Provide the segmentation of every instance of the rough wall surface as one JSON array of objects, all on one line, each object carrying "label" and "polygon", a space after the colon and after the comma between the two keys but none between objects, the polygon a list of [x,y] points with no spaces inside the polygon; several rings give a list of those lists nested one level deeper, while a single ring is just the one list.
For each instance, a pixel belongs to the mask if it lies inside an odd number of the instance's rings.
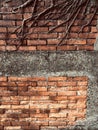
[{"label": "rough wall surface", "polygon": [[[90,7],[90,13],[85,17],[89,18],[84,21],[81,18],[81,11],[70,30],[70,34],[68,36],[61,45],[58,45],[60,41],[64,36],[66,30],[66,26],[61,26],[50,33],[47,32],[55,26],[63,22],[64,19],[58,19],[54,20],[50,19],[45,21],[41,18],[37,26],[29,29],[25,28],[25,31],[31,33],[25,37],[22,42],[19,38],[19,34],[15,30],[23,24],[23,19],[30,17],[32,10],[32,6],[27,8],[23,10],[19,10],[16,14],[9,13],[13,8],[21,4],[27,0],[20,1],[18,0],[10,0],[6,3],[7,2],[1,0],[0,3],[0,130],[41,130],[59,130],[68,126],[74,125],[79,119],[83,120],[78,125],[84,126],[86,130],[91,126],[90,130],[97,129],[98,117],[97,115],[98,111],[98,71],[98,52],[93,50],[98,50],[97,26],[97,13],[94,17],[88,27],[84,28],[83,32],[79,32],[80,29],[84,22],[88,21],[94,11],[95,7]],[[50,0],[39,0],[39,5],[42,11],[47,5],[49,7]],[[94,122],[96,127],[93,128]]]}]

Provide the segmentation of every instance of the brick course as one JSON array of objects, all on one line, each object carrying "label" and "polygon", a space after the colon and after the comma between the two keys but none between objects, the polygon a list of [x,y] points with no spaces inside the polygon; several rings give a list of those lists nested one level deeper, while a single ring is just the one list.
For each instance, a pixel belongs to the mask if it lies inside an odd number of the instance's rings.
[{"label": "brick course", "polygon": [[87,105],[86,104],[87,98],[87,94],[88,78],[86,77],[60,77],[62,76],[55,77],[51,76],[53,77],[48,77],[48,79],[44,77],[0,77],[0,129],[3,130],[22,130],[20,129],[27,130],[47,130],[48,128],[53,129],[65,128],[70,125],[74,125],[77,120],[85,118],[86,114],[86,109]]}]

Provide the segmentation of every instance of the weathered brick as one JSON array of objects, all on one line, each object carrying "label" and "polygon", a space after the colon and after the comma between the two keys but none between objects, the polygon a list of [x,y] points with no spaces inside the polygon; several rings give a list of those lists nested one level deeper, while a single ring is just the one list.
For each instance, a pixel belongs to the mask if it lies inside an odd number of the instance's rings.
[{"label": "weathered brick", "polygon": [[17,130],[21,130],[21,127],[19,126],[7,126],[9,127],[4,127],[5,130],[14,130],[12,129]]},{"label": "weathered brick", "polygon": [[19,51],[36,51],[36,46],[20,46],[19,49]]},{"label": "weathered brick", "polygon": [[81,40],[72,39],[67,42],[68,44],[81,45],[85,45],[86,44],[86,40],[83,40],[79,39]]},{"label": "weathered brick", "polygon": [[5,46],[0,46],[0,51],[5,51],[5,49],[6,51]]},{"label": "weathered brick", "polygon": [[76,50],[76,46],[72,46],[64,45],[63,46],[59,46],[58,45],[57,50],[62,50],[67,51]]},{"label": "weathered brick", "polygon": [[56,50],[56,47],[54,46],[37,46],[37,50],[48,51],[48,50],[52,51]]},{"label": "weathered brick", "polygon": [[6,50],[11,51],[15,51],[16,50],[16,46],[6,46]]},{"label": "weathered brick", "polygon": [[46,41],[44,40],[27,40],[27,45],[46,45]]},{"label": "weathered brick", "polygon": [[3,81],[7,82],[7,77],[0,77],[0,82],[5,82]]},{"label": "weathered brick", "polygon": [[98,31],[96,27],[91,27],[91,32],[93,33],[97,33]]},{"label": "weathered brick", "polygon": [[51,38],[49,39],[53,38],[57,38],[57,33],[44,34],[43,32],[43,34],[39,34],[38,38],[42,39],[43,38],[48,39],[46,38]]},{"label": "weathered brick", "polygon": [[69,82],[67,81],[63,82],[59,81],[57,84],[58,87],[69,86],[76,86],[77,83],[75,81]]},{"label": "weathered brick", "polygon": [[4,40],[0,40],[0,46],[3,45],[1,46],[6,45],[6,41]]},{"label": "weathered brick", "polygon": [[86,46],[77,46],[77,50],[86,50],[93,51],[94,49],[94,47],[89,45],[84,45]]},{"label": "weathered brick", "polygon": [[61,42],[57,39],[49,39],[48,41],[47,39],[47,44],[52,45],[58,45],[59,42]]}]

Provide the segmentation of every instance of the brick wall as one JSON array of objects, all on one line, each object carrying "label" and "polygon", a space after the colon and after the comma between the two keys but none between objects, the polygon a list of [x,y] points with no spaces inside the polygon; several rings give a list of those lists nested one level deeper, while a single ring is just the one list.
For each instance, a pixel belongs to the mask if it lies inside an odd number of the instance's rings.
[{"label": "brick wall", "polygon": [[[97,34],[96,24],[97,20],[97,16],[94,17],[92,23],[82,31],[84,32],[78,34],[78,32],[85,21],[81,20],[81,13],[78,17],[75,22],[71,29],[71,32],[69,36],[67,41],[65,40],[61,46],[57,46],[57,45],[64,36],[64,33],[66,29],[65,25],[58,28],[51,33],[47,33],[49,30],[50,29],[62,22],[64,20],[50,20],[44,21],[46,20],[40,20],[40,22],[36,27],[28,29],[30,30],[26,29],[25,30],[32,34],[27,36],[22,44],[21,43],[19,39],[17,37],[16,33],[14,32],[16,28],[22,25],[22,21],[25,17],[26,18],[30,17],[31,13],[31,8],[29,7],[23,10],[22,12],[21,9],[18,13],[14,14],[4,14],[6,13],[0,14],[0,50],[5,51],[14,51],[19,44],[21,44],[19,48],[18,50],[23,51],[30,51],[43,50],[47,51],[61,50],[66,50],[64,51],[71,50],[92,50],[94,49],[94,45]],[[10,12],[12,8],[22,4],[21,0],[20,2],[18,1],[16,2],[12,0],[13,1],[2,5],[0,10],[4,12]],[[40,8],[43,8],[44,6],[49,5],[49,1],[47,2],[44,0],[43,1],[39,3]],[[91,14],[88,14],[88,18],[92,16],[92,12],[91,10]],[[47,23],[47,24],[43,26],[43,24]]]},{"label": "brick wall", "polygon": [[85,118],[86,114],[86,109],[87,105],[86,104],[87,98],[87,94],[88,78],[86,77],[64,77],[66,76],[61,77],[57,76],[59,77],[47,77],[49,78],[41,77],[0,77],[0,130],[40,130],[48,130],[48,128],[57,130],[55,129],[65,128],[70,125],[74,125],[77,120]]}]

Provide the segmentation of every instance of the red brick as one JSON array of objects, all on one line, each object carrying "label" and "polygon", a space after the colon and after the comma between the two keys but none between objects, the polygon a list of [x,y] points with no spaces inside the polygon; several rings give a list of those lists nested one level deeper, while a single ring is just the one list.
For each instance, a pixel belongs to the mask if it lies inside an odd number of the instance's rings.
[{"label": "red brick", "polygon": [[32,32],[36,33],[41,32],[39,33],[48,32],[48,27],[37,27],[33,29],[32,28]]},{"label": "red brick", "polygon": [[46,41],[44,40],[27,40],[27,45],[45,45],[46,43]]},{"label": "red brick", "polygon": [[56,28],[55,31],[56,32],[60,33],[65,31],[65,28],[63,27],[58,27],[60,28]]},{"label": "red brick", "polygon": [[72,26],[71,28],[71,32],[77,32],[77,34],[80,30],[80,26]]},{"label": "red brick", "polygon": [[30,33],[32,34],[27,35],[27,38],[32,39],[37,39],[38,38],[38,34]]},{"label": "red brick", "polygon": [[12,39],[17,39],[17,38],[16,34],[10,34],[9,38]]},{"label": "red brick", "polygon": [[55,46],[37,46],[37,50],[47,51],[50,50],[48,51],[52,51],[56,50],[56,47]]},{"label": "red brick", "polygon": [[11,26],[15,26],[15,21],[13,20],[8,20],[10,21],[6,20],[8,21],[2,20],[0,20],[0,25],[3,27]]},{"label": "red brick", "polygon": [[49,34],[39,34],[38,38],[42,39],[43,38],[57,38],[57,33],[51,33]]},{"label": "red brick", "polygon": [[53,39],[48,39],[47,42],[47,44],[52,45],[57,45],[60,41],[61,40]]},{"label": "red brick", "polygon": [[87,39],[87,44],[90,45],[94,45],[94,44],[96,41],[96,39]]},{"label": "red brick", "polygon": [[78,35],[77,33],[72,33],[72,31],[69,35],[70,38],[76,38],[77,41]]},{"label": "red brick", "polygon": [[61,50],[68,51],[76,50],[76,46],[72,46],[64,45],[63,46],[59,46],[58,45],[57,50]]}]

